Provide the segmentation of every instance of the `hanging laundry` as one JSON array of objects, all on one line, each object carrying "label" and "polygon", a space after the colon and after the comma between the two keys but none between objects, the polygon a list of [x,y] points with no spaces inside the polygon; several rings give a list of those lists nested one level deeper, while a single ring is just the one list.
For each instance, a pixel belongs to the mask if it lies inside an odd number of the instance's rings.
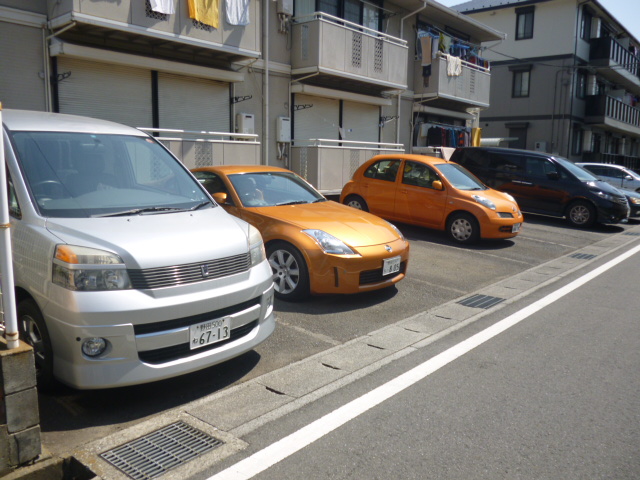
[{"label": "hanging laundry", "polygon": [[247,25],[250,23],[249,12],[249,8],[250,0],[226,0],[226,14],[227,22],[231,25]]},{"label": "hanging laundry", "polygon": [[449,53],[450,47],[451,47],[452,39],[449,35],[446,35],[440,32],[439,37],[439,50],[444,53]]},{"label": "hanging laundry", "polygon": [[175,0],[150,0],[150,6],[152,11],[164,14],[175,14]]},{"label": "hanging laundry", "polygon": [[447,76],[460,76],[462,73],[462,67],[461,58],[446,54],[445,56],[447,60]]},{"label": "hanging laundry", "polygon": [[420,37],[421,53],[422,58],[421,61],[422,61],[421,65],[424,66],[431,65],[432,55],[431,56],[432,48],[432,38],[428,35],[426,36]]},{"label": "hanging laundry", "polygon": [[219,7],[218,0],[188,0],[189,13],[189,17],[204,24],[211,26],[215,28],[219,28]]}]

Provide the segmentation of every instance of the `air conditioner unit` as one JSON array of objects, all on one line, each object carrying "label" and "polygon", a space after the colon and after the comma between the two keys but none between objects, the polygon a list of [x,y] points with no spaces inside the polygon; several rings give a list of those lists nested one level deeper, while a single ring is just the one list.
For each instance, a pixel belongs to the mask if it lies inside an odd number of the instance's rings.
[{"label": "air conditioner unit", "polygon": [[546,152],[547,150],[547,142],[545,141],[536,141],[534,144],[534,150],[537,151]]},{"label": "air conditioner unit", "polygon": [[255,134],[255,118],[253,114],[243,113],[237,113],[236,116],[236,133],[251,134]]}]

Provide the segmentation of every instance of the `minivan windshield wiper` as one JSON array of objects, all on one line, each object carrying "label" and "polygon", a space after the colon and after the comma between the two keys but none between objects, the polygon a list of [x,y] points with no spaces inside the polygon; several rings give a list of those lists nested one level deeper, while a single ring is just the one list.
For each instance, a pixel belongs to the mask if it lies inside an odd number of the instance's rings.
[{"label": "minivan windshield wiper", "polygon": [[[143,214],[148,213],[166,213],[178,211],[187,211],[186,209],[173,207],[147,207],[145,208],[141,208],[126,210],[118,212],[109,213],[96,215],[92,215],[92,217],[107,217],[126,216]],[[200,205],[195,206],[199,207]]]}]

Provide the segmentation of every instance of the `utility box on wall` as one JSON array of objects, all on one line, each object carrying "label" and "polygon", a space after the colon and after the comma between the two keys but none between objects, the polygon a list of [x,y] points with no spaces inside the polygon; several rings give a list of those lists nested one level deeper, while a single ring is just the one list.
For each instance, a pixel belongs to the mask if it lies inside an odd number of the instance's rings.
[{"label": "utility box on wall", "polygon": [[236,116],[236,133],[255,134],[255,118],[253,114],[243,113],[237,113]]},{"label": "utility box on wall", "polygon": [[291,143],[291,122],[290,117],[280,116],[276,118],[276,141],[280,143]]}]

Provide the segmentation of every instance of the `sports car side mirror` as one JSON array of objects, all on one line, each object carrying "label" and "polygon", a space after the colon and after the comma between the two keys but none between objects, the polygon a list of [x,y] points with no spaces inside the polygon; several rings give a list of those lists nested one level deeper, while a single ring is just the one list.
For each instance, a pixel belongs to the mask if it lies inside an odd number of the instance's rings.
[{"label": "sports car side mirror", "polygon": [[227,201],[227,197],[228,199],[227,193],[219,192],[217,192],[212,195],[214,199],[218,204],[223,205],[228,202]]}]

